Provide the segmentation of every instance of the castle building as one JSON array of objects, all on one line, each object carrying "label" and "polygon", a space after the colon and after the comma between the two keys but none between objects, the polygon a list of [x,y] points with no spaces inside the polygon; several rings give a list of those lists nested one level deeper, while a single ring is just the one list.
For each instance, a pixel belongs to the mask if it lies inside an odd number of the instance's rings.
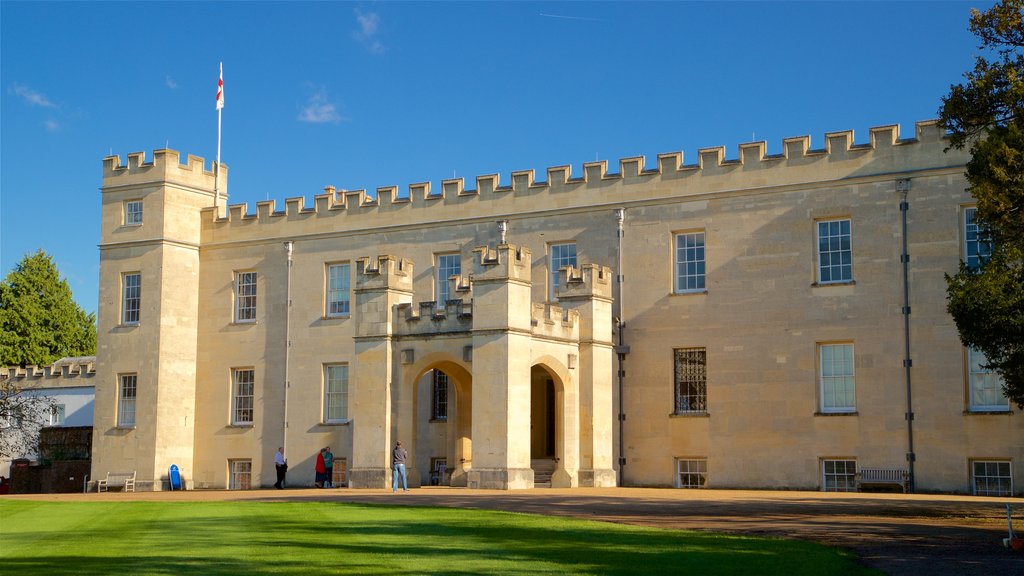
[{"label": "castle building", "polygon": [[193,488],[268,488],[275,480],[273,454],[283,446],[290,465],[288,485],[311,485],[317,451],[330,445],[336,457],[335,478],[353,488],[390,487],[390,450],[398,439],[408,448],[410,482],[486,488],[641,486],[850,490],[864,471],[900,469],[914,490],[1016,495],[1024,468],[1024,418],[1003,397],[999,380],[981,368],[985,360],[962,346],[946,307],[944,274],[986,254],[964,176],[967,153],[951,149],[935,122],[922,122],[908,139],[894,126],[872,128],[869,143],[856,144],[852,132],[828,133],[823,149],[811,149],[809,137],[786,138],[778,155],[767,154],[765,142],[742,144],[734,160],[721,148],[702,149],[692,165],[678,153],[621,160],[615,173],[605,162],[550,168],[541,180],[533,170],[477,177],[469,188],[462,178],[366,192],[326,189],[309,205],[301,198],[227,206],[225,168],[218,187],[202,159],[167,150],[104,159],[99,319],[92,477],[136,469],[138,489],[167,489],[167,467],[176,463]]}]

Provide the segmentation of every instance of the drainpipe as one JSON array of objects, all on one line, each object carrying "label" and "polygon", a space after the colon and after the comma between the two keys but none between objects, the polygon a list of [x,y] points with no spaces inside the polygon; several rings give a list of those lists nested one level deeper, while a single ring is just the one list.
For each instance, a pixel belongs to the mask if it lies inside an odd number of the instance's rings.
[{"label": "drainpipe", "polygon": [[284,244],[287,256],[286,277],[285,341],[284,354],[284,378],[283,405],[284,409],[283,420],[283,436],[282,445],[285,449],[285,454],[287,457],[288,451],[287,443],[288,429],[288,395],[290,386],[289,375],[290,341],[290,316],[291,300],[290,296],[291,286],[291,271],[293,262],[292,258],[293,252],[293,241],[286,241]]},{"label": "drainpipe", "polygon": [[629,347],[624,344],[624,330],[625,326],[623,282],[625,277],[622,272],[623,260],[622,244],[624,235],[625,208],[620,208],[615,210],[617,222],[617,259],[616,280],[618,287],[618,315],[615,319],[617,334],[617,344],[614,348],[618,358],[618,414],[619,430],[618,437],[619,449],[617,486],[622,486],[624,479],[624,469],[626,465],[626,459],[624,453],[624,423],[626,418],[624,410],[624,398],[623,393],[625,372],[624,365],[625,359],[629,352]]},{"label": "drainpipe", "polygon": [[903,362],[905,374],[906,396],[906,410],[905,417],[907,424],[907,450],[906,458],[908,465],[908,492],[914,492],[915,480],[914,468],[916,457],[914,452],[913,433],[914,414],[912,404],[911,370],[912,366],[910,343],[910,315],[911,311],[909,295],[909,271],[908,232],[907,215],[909,210],[908,195],[910,188],[910,179],[897,179],[896,184],[896,191],[902,194],[900,206],[902,225],[902,251],[901,258],[903,277],[903,288],[904,304],[902,310],[904,325],[904,358]]}]

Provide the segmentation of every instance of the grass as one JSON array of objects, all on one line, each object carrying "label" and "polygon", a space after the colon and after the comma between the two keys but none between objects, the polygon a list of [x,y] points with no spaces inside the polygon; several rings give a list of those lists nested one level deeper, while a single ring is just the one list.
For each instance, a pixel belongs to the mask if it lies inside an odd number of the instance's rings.
[{"label": "grass", "polygon": [[0,501],[0,566],[9,574],[136,574],[140,575],[339,574],[662,574],[855,575],[878,574],[857,564],[852,554],[817,544],[798,541],[647,528],[566,518],[463,509],[356,505],[340,503],[276,502],[89,502]]}]

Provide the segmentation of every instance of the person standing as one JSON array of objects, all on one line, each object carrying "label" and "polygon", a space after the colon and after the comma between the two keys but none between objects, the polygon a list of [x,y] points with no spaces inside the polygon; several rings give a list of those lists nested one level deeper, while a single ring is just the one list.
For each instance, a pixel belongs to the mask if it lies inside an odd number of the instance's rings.
[{"label": "person standing", "polygon": [[275,455],[275,464],[277,481],[273,486],[278,489],[283,489],[287,470],[287,462],[284,456],[284,447],[280,447]]},{"label": "person standing", "polygon": [[333,488],[333,454],[329,445],[325,450],[323,454],[325,470],[324,487],[329,488]]},{"label": "person standing", "polygon": [[399,475],[401,478],[402,487],[404,492],[408,492],[407,484],[406,469],[405,465],[407,457],[407,453],[400,441],[397,441],[392,455],[393,465],[393,492],[397,492],[399,481]]},{"label": "person standing", "polygon": [[315,486],[318,488],[323,488],[326,469],[325,466],[324,452],[326,451],[326,448],[321,448],[317,456],[315,467]]}]

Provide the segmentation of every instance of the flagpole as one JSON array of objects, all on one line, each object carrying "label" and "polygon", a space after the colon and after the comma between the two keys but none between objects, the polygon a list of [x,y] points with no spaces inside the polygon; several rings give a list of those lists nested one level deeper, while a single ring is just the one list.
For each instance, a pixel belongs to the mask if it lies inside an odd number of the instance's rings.
[{"label": "flagpole", "polygon": [[217,149],[215,172],[215,214],[220,218],[219,205],[219,187],[220,175],[221,153],[221,123],[223,104],[223,65],[221,61],[220,66],[220,74],[218,86],[217,110],[218,114]]}]

